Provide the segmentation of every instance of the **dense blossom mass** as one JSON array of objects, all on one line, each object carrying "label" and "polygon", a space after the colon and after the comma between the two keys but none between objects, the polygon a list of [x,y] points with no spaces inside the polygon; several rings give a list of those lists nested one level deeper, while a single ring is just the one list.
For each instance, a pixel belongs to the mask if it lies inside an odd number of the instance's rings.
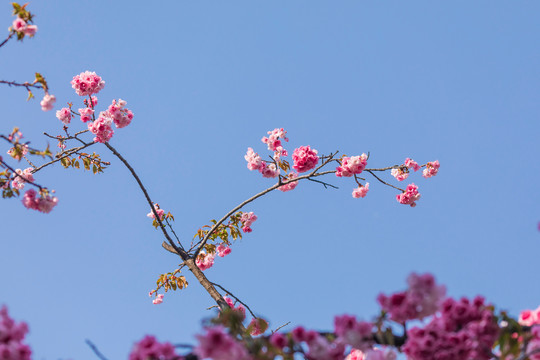
[{"label": "dense blossom mass", "polygon": [[380,293],[377,299],[383,310],[389,313],[390,319],[399,323],[403,323],[409,320],[420,320],[435,313],[439,307],[445,295],[446,291],[445,287],[436,285],[434,277],[430,274],[418,275],[414,273],[409,276],[407,280],[409,287],[407,291],[394,293],[390,297]]},{"label": "dense blossom mass", "polygon": [[6,306],[2,306],[0,309],[0,359],[5,360],[31,360],[31,348],[23,342],[25,336],[28,332],[28,328],[27,324],[23,322],[17,323],[11,318],[9,317]]},{"label": "dense blossom mass", "polygon": [[101,77],[94,72],[86,71],[73,77],[71,84],[73,88],[79,96],[84,96],[96,94],[105,87],[105,83]]},{"label": "dense blossom mass", "polygon": [[292,156],[294,164],[292,167],[300,173],[308,171],[314,168],[318,163],[319,159],[317,155],[319,151],[313,149],[309,146],[302,146],[296,149],[295,149]]},{"label": "dense blossom mass", "polygon": [[364,198],[367,194],[369,190],[369,183],[364,184],[366,185],[360,186],[358,187],[353,190],[352,195],[355,198]]},{"label": "dense blossom mass", "polygon": [[25,193],[22,200],[23,205],[28,209],[33,209],[45,213],[51,212],[53,208],[57,205],[58,201],[57,197],[51,196],[47,194],[38,196],[37,192],[33,189],[28,189]]},{"label": "dense blossom mass", "polygon": [[152,336],[146,336],[140,341],[135,344],[129,356],[129,360],[147,360],[151,359],[156,360],[180,360],[181,358],[175,351],[175,347],[171,344],[167,342],[162,343],[158,342],[156,338]]},{"label": "dense blossom mass", "polygon": [[440,167],[440,164],[438,160],[435,161],[426,163],[426,169],[423,170],[423,177],[428,178],[436,175],[437,174]]},{"label": "dense blossom mass", "polygon": [[362,155],[349,157],[343,157],[341,161],[341,165],[336,168],[336,176],[341,177],[350,177],[356,174],[360,174],[365,168],[367,164],[367,159],[368,159],[367,155],[363,153]]},{"label": "dense blossom mass", "polygon": [[421,195],[418,191],[418,187],[414,184],[409,184],[406,188],[405,192],[401,193],[396,196],[397,201],[402,204],[409,205],[412,207],[416,207],[416,201],[420,200]]}]

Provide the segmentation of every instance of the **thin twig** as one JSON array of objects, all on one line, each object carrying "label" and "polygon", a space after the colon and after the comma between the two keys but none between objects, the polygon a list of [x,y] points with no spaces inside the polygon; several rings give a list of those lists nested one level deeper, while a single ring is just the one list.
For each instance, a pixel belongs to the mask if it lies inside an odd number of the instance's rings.
[{"label": "thin twig", "polygon": [[102,360],[108,360],[98,349],[90,340],[86,339],[85,341],[86,343],[91,349],[98,358]]},{"label": "thin twig", "polygon": [[399,190],[403,192],[405,192],[405,190],[395,186],[388,183],[387,183],[381,179],[370,170],[366,170],[368,169],[364,170],[368,172],[372,175],[378,180],[382,183],[386,185]]},{"label": "thin twig", "polygon": [[253,318],[257,318],[253,312],[251,310],[248,305],[247,305],[243,302],[237,297],[229,291],[221,286],[221,285],[211,282],[212,285],[217,287],[224,291],[235,299],[237,299],[235,300],[244,306],[244,307],[248,309]]},{"label": "thin twig", "polygon": [[4,46],[12,37],[12,36],[16,33],[12,31],[8,37],[1,43],[0,42],[0,47]]},{"label": "thin twig", "polygon": [[280,326],[271,332],[271,334],[273,334],[277,332],[278,331],[291,323],[291,321],[288,321],[288,322]]},{"label": "thin twig", "polygon": [[309,178],[308,180],[322,184],[325,188],[331,187],[335,189],[339,189],[339,188],[333,185],[322,181]]},{"label": "thin twig", "polygon": [[178,254],[184,261],[188,259],[188,254],[183,250],[176,245],[171,238],[168,233],[161,219],[158,215],[156,210],[154,204],[150,198],[146,189],[142,183],[140,179],[134,170],[128,162],[106,141],[105,145],[113,154],[121,160],[131,173],[137,182],[143,193],[153,213],[155,218],[160,226],[164,235],[168,242],[174,249]]},{"label": "thin twig", "polygon": [[74,148],[64,151],[59,154],[64,154],[62,155],[56,159],[42,165],[32,170],[32,173],[35,173],[45,167],[55,163],[62,160],[62,159],[67,157],[87,147],[94,145],[96,143],[88,143],[88,144],[78,147]]},{"label": "thin twig", "polygon": [[[43,89],[43,86],[40,84],[33,84],[26,82],[22,83],[18,83],[14,81],[9,82],[11,81],[0,80],[0,84],[6,84],[9,86],[15,86],[22,87],[26,88],[27,91],[30,91],[30,88]],[[1,48],[1,44],[0,46]]]}]

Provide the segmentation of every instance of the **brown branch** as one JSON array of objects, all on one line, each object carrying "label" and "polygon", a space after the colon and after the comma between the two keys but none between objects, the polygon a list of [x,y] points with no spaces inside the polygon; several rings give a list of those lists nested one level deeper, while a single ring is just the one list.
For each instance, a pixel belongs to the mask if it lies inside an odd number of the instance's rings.
[{"label": "brown branch", "polygon": [[405,190],[390,184],[384,181],[372,172],[372,170],[366,170],[368,169],[364,170],[368,172],[372,175],[379,181],[384,184],[391,187],[399,190],[403,192],[405,192]]},{"label": "brown branch", "polygon": [[94,145],[96,143],[88,143],[88,144],[78,147],[67,150],[64,151],[60,153],[58,158],[42,165],[32,170],[32,173],[35,173],[40,170],[47,166],[51,165],[57,162],[62,160],[62,159],[67,157],[87,147]]},{"label": "brown branch", "polygon": [[0,47],[4,46],[13,36],[16,33],[12,31],[8,37],[1,43],[0,42]]},{"label": "brown branch", "polygon": [[198,242],[195,246],[196,248],[195,252],[193,256],[196,257],[202,249],[210,237],[213,233],[218,227],[220,225],[234,213],[242,208],[246,205],[260,197],[282,186],[292,182],[310,178],[311,177],[321,176],[327,174],[331,173],[335,173],[335,171],[328,171],[320,173],[316,172],[330,162],[337,153],[337,150],[336,152],[328,156],[328,159],[324,161],[320,166],[316,168],[310,173],[306,175],[300,176],[296,178],[283,181],[279,179],[278,183],[266,189],[246,200],[241,203],[232,209],[217,222],[214,225],[208,232],[203,239]]},{"label": "brown branch", "polygon": [[[22,87],[26,88],[27,91],[30,91],[30,88],[43,89],[43,86],[40,84],[34,84],[26,82],[22,83],[18,83],[14,81],[10,81],[0,80],[0,84],[5,84],[11,87],[11,86]],[[1,48],[1,44],[0,46]]]}]

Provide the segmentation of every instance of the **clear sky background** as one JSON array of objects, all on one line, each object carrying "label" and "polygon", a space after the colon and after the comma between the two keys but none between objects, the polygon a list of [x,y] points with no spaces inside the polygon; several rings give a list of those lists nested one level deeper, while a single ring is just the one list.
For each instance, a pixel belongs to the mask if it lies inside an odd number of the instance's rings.
[{"label": "clear sky background", "polygon": [[[104,109],[115,98],[125,99],[136,116],[129,127],[117,130],[111,142],[135,167],[154,200],[176,216],[176,232],[188,244],[198,228],[274,182],[248,170],[243,156],[249,146],[262,155],[268,154],[260,138],[278,126],[289,132],[288,150],[308,144],[325,154],[338,150],[351,156],[370,151],[369,168],[400,164],[408,156],[422,163],[438,159],[442,165],[438,176],[425,180],[418,172],[407,179],[417,184],[422,196],[415,209],[396,203],[396,191],[370,178],[371,190],[365,199],[352,199],[352,179],[325,178],[340,189],[327,189],[313,182],[300,183],[293,192],[270,194],[245,208],[259,215],[252,232],[234,245],[231,254],[205,273],[211,279],[233,292],[275,327],[288,323],[324,330],[332,329],[334,315],[348,313],[366,320],[377,314],[376,295],[404,289],[409,272],[431,272],[456,297],[482,294],[491,302],[517,316],[520,310],[540,306],[537,265],[540,251],[538,179],[539,175],[540,3],[533,1],[293,1],[37,1],[28,4],[40,29],[34,38],[0,48],[0,79],[30,81],[36,71],[43,73],[57,99],[56,111],[70,102],[81,108],[81,100],[69,85],[73,76],[86,70],[95,71],[107,82],[97,109]],[[34,359],[96,359],[83,340],[91,339],[109,359],[125,359],[133,343],[148,333],[171,342],[194,343],[194,334],[201,332],[201,320],[212,315],[212,300],[193,277],[186,273],[190,286],[185,291],[166,294],[163,305],[153,306],[148,296],[158,275],[175,269],[180,260],[161,249],[162,238],[145,215],[150,211],[134,180],[103,145],[92,148],[113,164],[101,175],[54,166],[38,173],[35,180],[56,190],[60,204],[48,215],[25,209],[17,199],[1,201],[0,300],[15,318],[29,322]],[[43,131],[59,135],[62,126],[53,112],[42,113],[38,100],[27,102],[24,89],[0,87],[2,134],[18,125],[36,148],[47,144]],[[0,24],[5,36],[12,21],[10,1],[0,3]],[[71,130],[84,129],[83,123],[73,122]],[[397,185],[389,173],[383,178]]]}]

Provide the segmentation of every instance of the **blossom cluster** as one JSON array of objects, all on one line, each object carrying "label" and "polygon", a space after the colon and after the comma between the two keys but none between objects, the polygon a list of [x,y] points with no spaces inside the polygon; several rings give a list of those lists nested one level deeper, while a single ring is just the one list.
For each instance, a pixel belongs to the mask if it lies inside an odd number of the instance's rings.
[{"label": "blossom cluster", "polygon": [[352,193],[353,198],[364,198],[367,194],[369,190],[369,184],[368,182],[364,185],[359,185],[359,187],[355,188]]},{"label": "blossom cluster", "polygon": [[433,162],[428,162],[426,165],[426,169],[423,170],[423,177],[425,178],[429,178],[436,175],[437,174],[440,167],[440,164],[438,160],[437,160]]},{"label": "blossom cluster", "polygon": [[95,119],[95,107],[98,101],[97,97],[92,95],[99,93],[105,86],[105,82],[94,72],[86,71],[73,77],[71,84],[76,93],[81,96],[87,96],[90,98],[84,100],[85,108],[78,109],[78,114],[73,112],[70,108],[65,107],[56,112],[56,117],[66,125],[70,123],[73,114],[79,115],[82,122],[87,123],[88,130],[95,135],[94,142],[104,143],[109,141],[115,133],[112,127],[113,122],[117,128],[123,128],[130,124],[134,116],[132,111],[126,108],[127,102],[121,99],[113,99],[106,111],[100,112],[97,119]]},{"label": "blossom cluster", "polygon": [[[282,160],[282,157],[288,156],[288,152],[283,146],[282,140],[286,141],[290,140],[286,136],[286,131],[282,128],[277,128],[268,132],[268,136],[262,137],[262,142],[266,144],[269,150],[274,152],[273,157],[273,161],[268,161],[262,160],[261,156],[252,149],[254,148],[249,147],[244,157],[247,162],[247,166],[249,170],[257,170],[266,178],[275,178],[280,176],[280,168],[287,170],[290,168],[287,162]],[[309,146],[302,146],[295,149],[292,156],[293,160],[293,168],[298,172],[291,172],[282,177],[285,181],[297,178],[299,173],[308,171],[314,168],[317,164],[319,159],[317,150],[313,149]],[[292,181],[284,185],[278,187],[278,189],[284,192],[292,190],[297,186],[298,181]]]},{"label": "blossom cluster", "polygon": [[202,250],[198,255],[196,259],[196,265],[203,271],[208,269],[212,267],[213,266],[215,257],[215,253],[209,254],[203,251]]},{"label": "blossom cluster", "polygon": [[247,212],[242,214],[241,219],[240,219],[242,223],[242,230],[247,233],[252,232],[251,226],[253,222],[257,220],[257,216],[252,212]]},{"label": "blossom cluster", "polygon": [[416,201],[418,201],[419,200],[421,196],[418,191],[418,187],[413,183],[410,183],[406,188],[405,192],[402,193],[397,195],[396,196],[397,201],[402,204],[409,205],[412,207],[416,207]]},{"label": "blossom cluster", "polygon": [[72,87],[79,96],[87,96],[92,95],[97,93],[104,88],[105,84],[101,77],[94,72],[86,71],[78,75],[74,76],[71,82]]},{"label": "blossom cluster", "polygon": [[356,174],[360,174],[365,168],[367,164],[368,157],[364,152],[362,155],[349,157],[343,157],[341,160],[341,165],[336,168],[336,173],[335,173],[337,177],[350,177]]},{"label": "blossom cluster", "polygon": [[135,344],[129,356],[129,360],[146,360],[150,359],[157,360],[179,360],[183,358],[175,353],[175,347],[170,343],[166,342],[162,343],[158,342],[156,338],[152,336],[147,335],[140,341]]},{"label": "blossom cluster", "polygon": [[409,276],[407,280],[409,287],[406,291],[394,293],[390,297],[381,293],[377,299],[383,310],[389,314],[391,320],[400,323],[410,320],[421,320],[426,317],[434,314],[438,309],[445,295],[446,291],[445,287],[441,285],[436,285],[434,277],[430,274],[418,275],[414,273]]},{"label": "blossom cluster", "polygon": [[55,206],[57,205],[58,201],[57,197],[51,196],[47,194],[42,194],[39,198],[37,193],[34,189],[30,189],[25,192],[22,201],[23,205],[28,209],[33,209],[45,213],[50,213]]},{"label": "blossom cluster", "polygon": [[17,169],[16,168],[16,173],[17,175],[14,174],[14,178],[11,184],[12,188],[19,190],[21,190],[25,187],[25,183],[29,181],[32,182],[35,180],[32,173],[33,168],[26,168],[25,170]]},{"label": "blossom cluster", "polygon": [[314,168],[318,163],[319,159],[317,150],[313,149],[309,146],[302,146],[295,149],[292,156],[294,164],[293,168],[299,172],[299,173],[306,172]]},{"label": "blossom cluster", "polygon": [[458,301],[448,297],[442,304],[439,315],[433,317],[424,328],[414,327],[407,331],[407,340],[402,350],[410,359],[419,360],[454,360],[458,359],[469,360],[487,360],[492,358],[491,349],[498,336],[498,327],[492,312],[479,295],[472,302],[465,297]]},{"label": "blossom cluster", "polygon": [[8,315],[7,309],[4,305],[0,310],[0,359],[13,360],[31,360],[31,348],[23,342],[25,336],[28,332],[28,328],[27,324],[23,322],[17,323]]},{"label": "blossom cluster", "polygon": [[[155,203],[154,204],[154,208],[160,220],[164,220],[165,215],[165,211],[164,210],[160,208],[159,204]],[[155,219],[155,216],[153,211],[150,211],[146,216],[152,219]]]},{"label": "blossom cluster", "polygon": [[194,353],[201,359],[206,359],[210,358],[214,360],[247,360],[251,359],[244,345],[237,341],[229,334],[228,334],[223,326],[215,326],[206,329],[206,334],[196,336],[199,342],[196,348],[195,346]]},{"label": "blossom cluster", "polygon": [[39,28],[35,25],[29,25],[25,20],[20,17],[18,17],[13,21],[11,29],[16,32],[19,33],[23,34],[26,36],[33,37]]}]

